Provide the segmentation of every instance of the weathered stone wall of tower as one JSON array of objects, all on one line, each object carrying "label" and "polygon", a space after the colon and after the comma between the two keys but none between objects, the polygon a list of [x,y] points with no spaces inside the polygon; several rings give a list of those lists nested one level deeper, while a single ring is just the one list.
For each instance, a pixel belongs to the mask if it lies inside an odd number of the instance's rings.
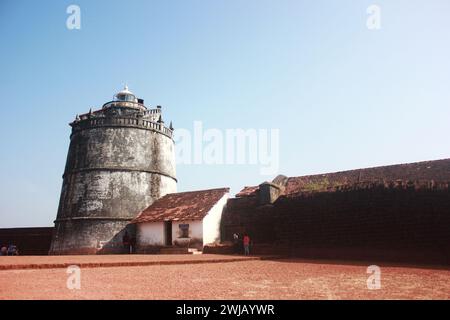
[{"label": "weathered stone wall of tower", "polygon": [[[83,117],[72,124],[73,130],[63,180],[63,184],[50,254],[86,254],[102,252],[120,252],[122,248],[122,236],[129,221],[154,201],[167,193],[176,192],[174,145],[170,130],[161,123],[150,121],[139,111],[118,108],[114,110],[101,110]],[[132,236],[133,230],[128,230]]]}]

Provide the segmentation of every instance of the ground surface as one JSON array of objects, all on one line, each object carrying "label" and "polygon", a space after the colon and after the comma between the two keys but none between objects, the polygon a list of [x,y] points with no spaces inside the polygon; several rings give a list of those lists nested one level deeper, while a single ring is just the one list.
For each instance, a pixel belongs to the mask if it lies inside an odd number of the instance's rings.
[{"label": "ground surface", "polygon": [[[206,260],[202,263],[161,265],[81,268],[81,290],[68,290],[67,285],[68,275],[65,268],[17,270],[0,270],[0,299],[450,299],[450,270],[409,267],[385,266],[381,263],[381,290],[367,290],[367,265],[355,265],[335,263],[323,263],[294,260],[251,260],[211,263]],[[147,256],[147,259],[191,259],[208,259],[209,255],[198,256]],[[85,256],[80,260],[101,259],[126,259],[127,256],[102,258]],[[75,261],[73,257],[51,257],[69,261]],[[7,263],[3,259],[9,257],[0,257],[1,264]],[[26,257],[16,258],[31,259]]]},{"label": "ground surface", "polygon": [[82,267],[117,266],[143,266],[163,264],[203,263],[206,262],[224,262],[229,261],[259,259],[256,257],[248,257],[236,255],[220,255],[206,254],[196,255],[182,254],[160,255],[140,255],[135,254],[131,255],[83,255],[61,256],[21,256],[1,257],[0,262],[0,270],[11,269],[23,269],[61,268],[70,265],[78,265]]}]

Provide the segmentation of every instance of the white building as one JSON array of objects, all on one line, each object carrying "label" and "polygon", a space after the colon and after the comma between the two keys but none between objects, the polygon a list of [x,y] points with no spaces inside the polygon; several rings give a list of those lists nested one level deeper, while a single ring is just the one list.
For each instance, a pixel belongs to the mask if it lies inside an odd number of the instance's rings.
[{"label": "white building", "polygon": [[166,247],[170,246],[177,247],[202,249],[204,245],[214,243],[220,241],[220,225],[222,214],[229,196],[229,188],[222,188],[220,189],[215,189],[168,194],[157,200],[134,219],[132,223],[136,224],[136,230],[137,250],[140,252],[156,252],[162,247]]}]

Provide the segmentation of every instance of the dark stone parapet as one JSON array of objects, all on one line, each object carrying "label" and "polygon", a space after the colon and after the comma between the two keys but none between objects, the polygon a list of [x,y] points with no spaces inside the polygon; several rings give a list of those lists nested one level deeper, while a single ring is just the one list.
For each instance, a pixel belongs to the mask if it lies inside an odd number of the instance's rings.
[{"label": "dark stone parapet", "polygon": [[378,187],[382,185],[387,188],[392,188],[396,187],[405,188],[415,186],[426,187],[427,184],[446,183],[450,181],[450,159],[438,160],[376,167],[313,175],[287,178],[285,185],[285,194],[292,194],[302,192],[331,191],[336,190],[362,188]]},{"label": "dark stone parapet", "polygon": [[[413,188],[417,189],[432,188],[440,188],[445,186],[450,180],[450,159],[440,159],[442,160],[425,161],[419,162],[359,169],[320,174],[294,177],[288,177],[280,176],[274,179],[273,183],[282,186],[283,190],[282,195],[295,195],[303,193],[308,194],[320,192],[330,192],[348,190],[375,188]],[[236,195],[237,197],[258,196],[260,190],[260,186],[247,186]]]},{"label": "dark stone parapet", "polygon": [[433,180],[429,181],[399,180],[394,181],[380,181],[360,182],[352,184],[344,185],[330,186],[325,189],[317,190],[307,190],[309,191],[302,190],[301,192],[284,195],[282,197],[292,198],[303,197],[307,197],[317,193],[330,192],[346,192],[364,190],[369,190],[373,189],[378,190],[413,190],[417,191],[421,190],[438,191],[450,191],[450,182],[441,181],[437,182]]}]

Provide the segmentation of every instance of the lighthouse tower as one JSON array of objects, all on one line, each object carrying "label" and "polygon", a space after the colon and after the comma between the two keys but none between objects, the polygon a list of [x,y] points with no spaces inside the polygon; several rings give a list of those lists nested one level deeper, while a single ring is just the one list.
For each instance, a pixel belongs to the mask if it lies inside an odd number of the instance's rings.
[{"label": "lighthouse tower", "polygon": [[145,107],[143,99],[139,99],[126,87],[114,96],[113,100],[104,104],[102,108],[79,116],[71,123],[72,130],[69,149],[64,173],[60,200],[51,247],[50,254],[92,254],[104,252],[119,252],[122,248],[122,237],[127,227],[128,222],[157,199],[168,193],[176,192],[174,145],[172,137],[172,126],[168,127],[164,125],[160,107],[153,109]]}]

